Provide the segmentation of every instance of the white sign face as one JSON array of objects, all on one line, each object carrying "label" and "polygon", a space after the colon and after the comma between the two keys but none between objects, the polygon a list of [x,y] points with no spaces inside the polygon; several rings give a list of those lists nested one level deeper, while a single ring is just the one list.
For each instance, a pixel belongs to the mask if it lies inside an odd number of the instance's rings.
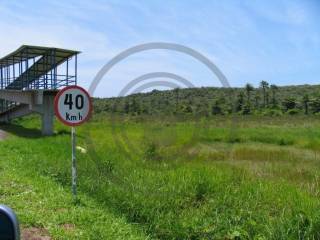
[{"label": "white sign face", "polygon": [[76,126],[81,124],[87,120],[90,116],[92,108],[91,99],[88,93],[82,88],[78,86],[70,86],[63,89],[56,95],[55,100],[55,112],[59,120],[65,124],[71,126]]}]

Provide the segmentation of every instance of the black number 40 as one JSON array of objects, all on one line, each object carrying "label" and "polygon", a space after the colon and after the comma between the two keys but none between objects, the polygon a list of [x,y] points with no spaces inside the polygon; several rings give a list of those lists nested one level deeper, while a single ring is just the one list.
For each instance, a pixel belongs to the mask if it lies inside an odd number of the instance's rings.
[{"label": "black number 40", "polygon": [[[81,95],[76,95],[75,100],[75,107],[79,110],[81,110],[83,108],[84,104],[84,97]],[[73,99],[73,95],[71,94],[66,94],[65,96],[64,105],[68,105],[69,106],[69,110],[72,110],[74,104]]]}]

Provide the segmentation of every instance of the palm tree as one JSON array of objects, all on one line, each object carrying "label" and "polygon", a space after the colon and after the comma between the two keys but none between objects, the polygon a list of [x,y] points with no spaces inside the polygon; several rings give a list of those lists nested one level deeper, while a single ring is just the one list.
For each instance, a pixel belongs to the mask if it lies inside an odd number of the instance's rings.
[{"label": "palm tree", "polygon": [[238,95],[237,101],[236,104],[236,111],[238,112],[242,111],[244,104],[244,93],[241,91]]},{"label": "palm tree", "polygon": [[276,92],[278,89],[278,87],[276,85],[272,84],[271,83],[270,88],[272,92],[272,103],[274,107],[276,104]]},{"label": "palm tree", "polygon": [[267,97],[267,90],[269,86],[269,83],[266,81],[261,81],[260,84],[261,89],[262,87],[263,93],[263,103],[264,107],[266,107]]},{"label": "palm tree", "polygon": [[255,107],[257,109],[259,109],[260,105],[260,98],[261,100],[259,92],[256,92],[254,97]]},{"label": "palm tree", "polygon": [[254,89],[254,88],[251,84],[247,83],[245,86],[245,89],[247,94],[247,98],[248,104],[250,104],[251,98],[251,93]]}]

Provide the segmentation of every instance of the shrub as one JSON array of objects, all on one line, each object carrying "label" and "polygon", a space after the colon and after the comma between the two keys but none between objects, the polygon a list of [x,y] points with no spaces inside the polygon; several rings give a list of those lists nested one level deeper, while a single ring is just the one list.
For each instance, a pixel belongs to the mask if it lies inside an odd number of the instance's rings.
[{"label": "shrub", "polygon": [[151,142],[147,144],[144,155],[147,160],[154,160],[159,159],[159,155],[157,151],[157,145],[153,142]]},{"label": "shrub", "polygon": [[276,109],[269,109],[265,111],[261,114],[264,116],[279,116],[283,115],[281,111]]},{"label": "shrub", "polygon": [[287,114],[290,115],[295,115],[299,114],[299,110],[297,109],[291,109],[287,111]]},{"label": "shrub", "polygon": [[279,145],[282,146],[292,145],[293,143],[293,141],[289,139],[287,139],[281,138],[278,142]]}]

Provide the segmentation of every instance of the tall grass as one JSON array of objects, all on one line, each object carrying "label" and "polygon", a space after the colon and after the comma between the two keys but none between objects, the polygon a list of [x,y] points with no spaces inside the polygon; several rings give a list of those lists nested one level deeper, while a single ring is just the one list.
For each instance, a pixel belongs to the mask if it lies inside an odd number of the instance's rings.
[{"label": "tall grass", "polygon": [[[153,238],[170,239],[320,239],[320,204],[314,181],[319,175],[318,157],[314,154],[319,148],[313,141],[319,141],[318,119],[309,119],[308,126],[302,125],[304,119],[284,118],[274,120],[243,118],[233,121],[220,119],[206,119],[196,123],[189,121],[142,120],[113,123],[105,118],[97,119],[78,129],[78,144],[89,151],[85,154],[78,153],[79,182],[80,191],[96,199],[101,205],[112,209],[116,215],[125,216],[128,222],[140,224]],[[35,138],[15,137],[3,143],[4,154],[15,154],[21,169],[28,169],[32,173],[48,176],[58,183],[67,186],[70,181],[70,140],[65,128],[59,125],[59,134],[53,137],[44,138]],[[34,118],[20,122],[29,127],[34,126]]]}]

